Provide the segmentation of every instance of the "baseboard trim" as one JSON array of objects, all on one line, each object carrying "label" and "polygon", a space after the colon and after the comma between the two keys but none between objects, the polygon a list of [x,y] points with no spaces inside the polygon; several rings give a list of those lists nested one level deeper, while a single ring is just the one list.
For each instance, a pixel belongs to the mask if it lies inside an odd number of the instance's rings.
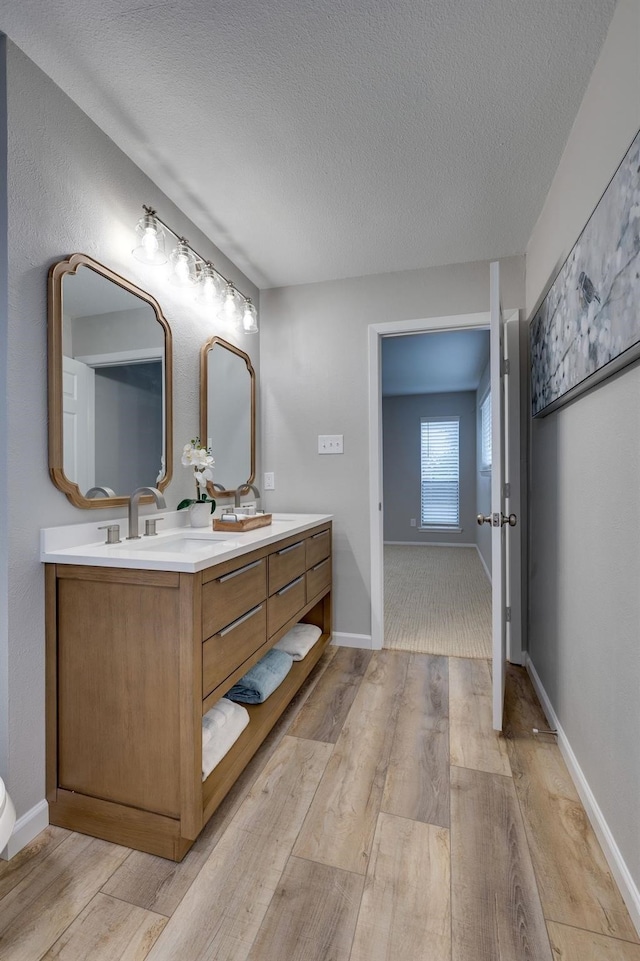
[{"label": "baseboard trim", "polygon": [[618,846],[559,721],[530,656],[525,654],[525,665],[550,726],[557,731],[560,750],[606,859],[624,900],[636,929],[640,935],[640,892],[626,864]]},{"label": "baseboard trim", "polygon": [[43,799],[26,813],[16,820],[12,834],[5,848],[0,854],[0,858],[4,860],[10,860],[49,825],[49,810],[47,801]]},{"label": "baseboard trim", "polygon": [[402,546],[425,547],[452,547],[456,548],[460,547],[464,548],[477,547],[476,543],[454,543],[444,542],[400,541],[384,541],[384,546]]},{"label": "baseboard trim", "polygon": [[491,573],[477,544],[473,546],[475,546],[479,557],[486,574],[490,583],[492,583],[492,578]]},{"label": "baseboard trim", "polygon": [[346,633],[341,633],[333,632],[332,639],[332,643],[336,646],[342,646],[356,648],[360,648],[372,650],[373,648],[371,635],[367,635]]}]

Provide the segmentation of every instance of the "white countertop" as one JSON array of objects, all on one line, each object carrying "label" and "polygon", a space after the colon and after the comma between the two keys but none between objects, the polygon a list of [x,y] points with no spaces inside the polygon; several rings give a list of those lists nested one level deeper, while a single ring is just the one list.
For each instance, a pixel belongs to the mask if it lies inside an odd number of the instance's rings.
[{"label": "white countertop", "polygon": [[[127,519],[123,518],[41,529],[41,562],[194,573],[270,544],[285,537],[297,534],[332,520],[332,514],[274,514],[271,525],[245,532],[233,533],[213,531],[209,528],[190,528],[187,512],[166,512],[162,513],[164,530],[155,536],[126,541]],[[104,543],[106,532],[98,529],[106,524],[120,524],[122,543],[109,545]],[[140,514],[140,527],[143,520],[154,514]]]}]

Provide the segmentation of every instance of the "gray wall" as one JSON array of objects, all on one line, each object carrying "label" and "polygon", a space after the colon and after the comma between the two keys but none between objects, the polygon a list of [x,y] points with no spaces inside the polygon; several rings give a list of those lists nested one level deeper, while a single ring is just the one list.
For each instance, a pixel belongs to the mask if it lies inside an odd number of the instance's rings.
[{"label": "gray wall", "polygon": [[70,326],[72,333],[69,356],[78,357],[105,354],[115,351],[125,351],[150,347],[164,347],[165,341],[164,330],[157,320],[153,308],[149,305],[135,310],[125,310],[74,318],[70,325],[64,323],[63,330]]},{"label": "gray wall", "polygon": [[[1,341],[8,344],[8,376],[1,381],[7,404],[0,404],[0,432],[8,425],[8,437],[0,433],[0,470],[3,481],[0,499],[0,524],[7,525],[0,540],[0,685],[6,670],[9,696],[0,698],[0,774],[7,782],[20,817],[44,798],[44,597],[43,568],[39,561],[39,528],[114,516],[113,511],[82,511],[74,508],[49,480],[47,457],[46,339],[46,276],[50,264],[80,250],[125,276],[157,298],[173,331],[174,359],[174,478],[166,494],[171,509],[184,497],[193,496],[192,474],[180,465],[180,449],[199,429],[199,349],[213,333],[234,339],[183,292],[166,282],[166,271],[138,264],[129,254],[134,244],[133,230],[143,202],[157,206],[160,215],[210,257],[252,298],[257,289],[243,277],[154,185],[15,45],[7,42],[9,303],[8,331]],[[242,345],[258,368],[258,338],[244,338]],[[4,326],[4,311],[0,311],[0,324]]]},{"label": "gray wall", "polygon": [[[383,432],[384,538],[386,542],[441,543],[475,543],[476,494],[475,489],[476,455],[475,392],[451,392],[449,393],[383,397]],[[459,416],[460,420],[459,428],[460,454],[460,532],[434,531],[419,530],[421,501],[420,468],[420,437],[421,417]],[[410,518],[416,518],[416,527],[410,527]]]},{"label": "gray wall", "polygon": [[129,493],[141,486],[155,486],[157,477],[162,469],[163,435],[162,401],[163,385],[161,362],[134,364],[123,367],[102,367],[95,370],[95,484],[110,487],[118,494]]},{"label": "gray wall", "polygon": [[9,406],[8,383],[8,360],[9,344],[8,321],[8,256],[7,233],[7,143],[6,120],[6,38],[0,33],[0,777],[6,774],[9,749],[9,677],[8,646],[9,614],[6,599],[8,595],[9,561],[7,548],[9,533],[8,470],[8,414]]},{"label": "gray wall", "polygon": [[[326,511],[334,514],[335,632],[370,635],[370,574],[368,396],[368,326],[372,324],[477,312],[489,310],[489,262],[477,262],[262,291],[262,338],[261,343],[263,455],[264,469],[275,472],[276,490],[265,497],[268,509]],[[524,259],[517,257],[502,260],[502,302],[509,307],[521,307],[524,302]],[[317,435],[321,433],[344,433],[344,456],[317,455]]]},{"label": "gray wall", "polygon": [[[530,526],[530,656],[635,883],[640,886],[640,832],[638,824],[638,800],[640,796],[640,694],[640,480],[640,370],[637,363],[557,412],[531,423]],[[527,308],[529,316],[578,236],[640,125],[640,4],[635,0],[621,0],[542,212],[527,248]]]},{"label": "gray wall", "polygon": [[[476,422],[476,455],[475,473],[476,495],[475,514],[491,514],[491,473],[481,469],[481,414],[480,407],[490,383],[490,367],[489,362],[483,372],[475,396]],[[475,541],[488,570],[492,570],[491,543],[491,527],[487,524],[478,526],[476,521],[475,526]]]}]

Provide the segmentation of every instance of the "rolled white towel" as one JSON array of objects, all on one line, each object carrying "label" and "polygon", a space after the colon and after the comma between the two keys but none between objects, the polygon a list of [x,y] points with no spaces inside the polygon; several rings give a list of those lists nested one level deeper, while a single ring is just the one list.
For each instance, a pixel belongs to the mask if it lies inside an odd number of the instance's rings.
[{"label": "rolled white towel", "polygon": [[283,651],[290,654],[294,661],[302,660],[320,637],[322,632],[320,628],[310,624],[302,623],[298,623],[285,634],[283,638],[274,645],[275,649]]},{"label": "rolled white towel", "polygon": [[219,701],[203,716],[202,725],[202,780],[205,780],[234,744],[249,722],[250,718],[247,708],[223,698]]}]

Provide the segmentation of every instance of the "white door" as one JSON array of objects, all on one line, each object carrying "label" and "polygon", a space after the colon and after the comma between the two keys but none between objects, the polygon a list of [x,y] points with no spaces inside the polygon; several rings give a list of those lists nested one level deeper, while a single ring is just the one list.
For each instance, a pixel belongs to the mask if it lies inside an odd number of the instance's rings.
[{"label": "white door", "polygon": [[493,726],[495,730],[502,730],[507,657],[506,632],[507,607],[506,562],[506,531],[509,527],[509,520],[505,515],[505,460],[506,452],[504,375],[505,377],[504,328],[500,298],[499,263],[495,262],[490,265],[490,369],[492,420],[491,524],[492,530],[492,600],[493,666]]},{"label": "white door", "polygon": [[64,473],[68,480],[75,482],[83,494],[95,484],[94,410],[95,406],[95,377],[94,370],[86,364],[65,355],[63,361],[63,465]]}]

